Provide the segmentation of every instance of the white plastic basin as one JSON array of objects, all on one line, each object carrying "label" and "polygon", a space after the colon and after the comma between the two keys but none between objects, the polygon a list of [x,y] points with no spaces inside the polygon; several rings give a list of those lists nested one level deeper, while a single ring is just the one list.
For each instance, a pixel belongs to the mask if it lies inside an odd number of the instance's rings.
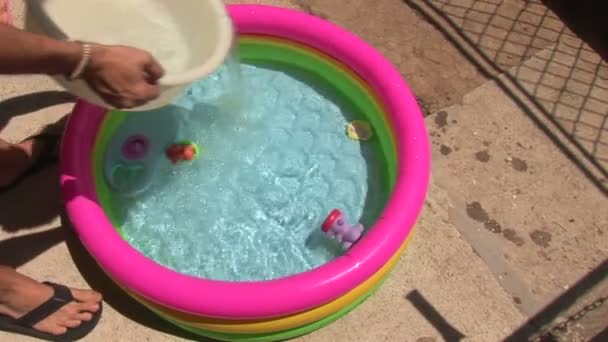
[{"label": "white plastic basin", "polygon": [[[162,92],[159,98],[144,105],[130,110],[145,110],[160,107],[169,103],[182,92],[187,85],[212,73],[223,63],[230,53],[234,37],[234,32],[232,22],[221,0],[27,0],[26,23],[26,30],[43,34],[58,39],[79,40],[105,44],[116,44],[136,47],[150,52],[165,67],[166,75],[158,81]],[[53,77],[68,91],[92,103],[109,108],[114,108],[106,103],[81,80],[70,81],[63,77]]]}]

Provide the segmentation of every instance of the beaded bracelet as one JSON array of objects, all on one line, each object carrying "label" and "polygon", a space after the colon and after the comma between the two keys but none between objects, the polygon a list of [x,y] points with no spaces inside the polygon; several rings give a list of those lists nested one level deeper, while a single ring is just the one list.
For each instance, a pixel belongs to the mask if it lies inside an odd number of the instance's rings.
[{"label": "beaded bracelet", "polygon": [[72,73],[70,74],[69,79],[72,80],[76,79],[80,77],[84,71],[90,60],[92,52],[92,45],[88,43],[83,43],[82,46],[82,55],[80,60],[78,64]]}]

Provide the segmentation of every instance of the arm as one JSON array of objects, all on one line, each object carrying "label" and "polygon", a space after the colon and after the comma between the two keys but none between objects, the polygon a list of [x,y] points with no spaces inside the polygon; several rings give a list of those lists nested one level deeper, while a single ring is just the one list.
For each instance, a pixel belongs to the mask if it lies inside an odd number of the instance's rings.
[{"label": "arm", "polygon": [[[94,45],[89,62],[81,77],[106,101],[120,108],[129,108],[143,104],[157,97],[159,92],[157,80],[164,75],[164,70],[154,58],[147,52],[125,46],[116,46]],[[82,45],[77,42],[70,42],[55,40],[44,36],[23,31],[4,25],[0,25],[0,74],[40,74],[68,76],[73,72],[82,57]]]},{"label": "arm", "polygon": [[81,56],[81,48],[79,43],[59,41],[42,36],[19,30],[6,25],[0,25],[0,74],[29,74],[68,75],[77,65]]}]

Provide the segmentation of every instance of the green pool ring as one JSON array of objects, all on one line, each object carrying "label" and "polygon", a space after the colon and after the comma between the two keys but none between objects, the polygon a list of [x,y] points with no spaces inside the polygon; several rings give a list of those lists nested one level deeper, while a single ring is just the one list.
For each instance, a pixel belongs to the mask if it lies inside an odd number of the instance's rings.
[{"label": "green pool ring", "polygon": [[350,312],[362,303],[378,290],[387,278],[388,275],[373,288],[369,292],[362,296],[352,303],[341,310],[318,321],[296,328],[279,332],[275,332],[266,334],[236,334],[222,333],[199,329],[180,324],[174,321],[169,317],[163,315],[155,311],[160,316],[166,320],[179,327],[190,332],[210,338],[222,341],[237,342],[268,342],[285,340],[290,339],[310,333],[326,326],[336,321]]}]

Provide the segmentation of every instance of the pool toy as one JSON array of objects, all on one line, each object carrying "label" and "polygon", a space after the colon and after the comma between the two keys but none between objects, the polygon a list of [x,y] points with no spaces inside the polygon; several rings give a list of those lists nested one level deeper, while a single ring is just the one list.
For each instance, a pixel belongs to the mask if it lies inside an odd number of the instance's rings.
[{"label": "pool toy", "polygon": [[[168,6],[165,0],[147,0],[145,7],[138,0],[126,0],[114,3],[103,0],[74,1],[66,0],[26,0],[25,29],[31,32],[39,33],[61,40],[74,40],[115,45],[134,46],[150,52],[165,68],[165,75],[158,81],[160,94],[157,98],[143,105],[128,110],[141,111],[162,107],[171,103],[194,81],[207,77],[221,66],[230,54],[235,36],[232,22],[221,0],[183,0]],[[83,79],[72,80],[61,76],[53,76],[54,80],[71,93],[92,103],[109,108],[113,108],[93,91]]]},{"label": "pool toy", "polygon": [[372,127],[369,122],[361,120],[355,120],[347,123],[347,135],[350,139],[355,140],[360,140],[365,141],[370,139],[373,135],[373,131]]},{"label": "pool toy", "polygon": [[[228,8],[238,31],[239,52],[243,63],[274,63],[323,78],[331,85],[332,90],[364,117],[373,128],[374,140],[387,167],[380,176],[391,191],[388,200],[377,220],[368,225],[364,235],[338,258],[309,271],[267,281],[236,282],[205,279],[179,273],[150,259],[131,246],[121,234],[120,223],[112,216],[111,188],[104,173],[109,160],[128,164],[133,162],[122,158],[121,149],[124,142],[139,126],[126,119],[129,115],[117,113],[83,101],[77,103],[67,127],[62,146],[61,183],[68,214],[82,243],[105,272],[130,295],[164,319],[193,333],[224,341],[279,341],[305,334],[328,325],[355,308],[376,290],[396,264],[407,243],[425,199],[429,179],[430,153],[427,131],[415,98],[397,70],[381,55],[361,39],[325,20],[297,11],[268,6],[235,5]],[[154,168],[156,149],[165,163],[164,149],[173,142],[181,140],[179,129],[174,130],[169,122],[161,131],[145,131],[150,141],[150,148],[144,159],[135,161],[144,165],[144,169]],[[124,125],[133,125],[129,130]]]},{"label": "pool toy", "polygon": [[170,145],[165,151],[167,158],[174,164],[181,162],[186,162],[194,160],[199,154],[199,147],[195,143],[186,141],[186,142],[175,143]]},{"label": "pool toy", "polygon": [[[103,161],[102,172],[104,180],[112,191],[123,196],[132,197],[143,193],[153,185],[155,176],[163,162],[166,162],[165,155],[165,148],[174,142],[183,139],[180,134],[182,124],[173,117],[165,114],[164,112],[157,111],[148,113],[145,117],[137,116],[131,116],[131,120],[124,120],[114,131],[115,137],[107,142],[107,148],[99,157]],[[124,112],[114,112],[112,117],[116,118],[129,115]],[[172,111],[176,112],[181,109],[171,107]]]},{"label": "pool toy", "polygon": [[137,134],[129,137],[124,143],[122,149],[122,155],[125,159],[130,160],[140,160],[144,158],[149,151],[149,146],[150,144],[148,139],[146,136]]},{"label": "pool toy", "polygon": [[322,231],[329,237],[335,239],[342,244],[345,249],[349,249],[362,236],[364,228],[361,224],[350,225],[341,211],[337,209],[334,209],[325,220],[322,225]]}]

